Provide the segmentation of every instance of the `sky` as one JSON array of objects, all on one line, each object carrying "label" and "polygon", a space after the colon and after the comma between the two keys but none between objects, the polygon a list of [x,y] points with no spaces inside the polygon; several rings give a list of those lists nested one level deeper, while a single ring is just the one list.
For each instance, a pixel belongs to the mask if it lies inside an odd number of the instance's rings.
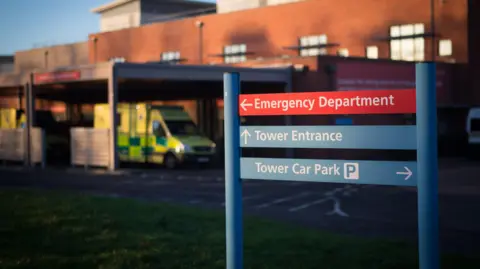
[{"label": "sky", "polygon": [[0,0],[0,55],[13,55],[15,51],[33,49],[31,48],[86,41],[90,33],[99,32],[100,26],[100,16],[90,12],[91,9],[112,1],[114,0]]},{"label": "sky", "polygon": [[100,27],[99,16],[90,12],[90,9],[101,5],[110,2],[109,0],[79,0],[75,1],[71,0],[0,0],[0,55],[5,55],[14,54],[15,51],[32,49],[32,48],[64,43],[70,43],[87,40],[89,33],[99,32]]}]

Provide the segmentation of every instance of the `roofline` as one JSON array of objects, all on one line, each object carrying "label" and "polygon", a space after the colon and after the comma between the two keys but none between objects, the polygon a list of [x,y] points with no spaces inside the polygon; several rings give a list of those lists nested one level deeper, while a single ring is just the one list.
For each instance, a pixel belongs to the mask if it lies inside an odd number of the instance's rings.
[{"label": "roofline", "polygon": [[9,61],[9,60],[13,62],[15,57],[14,55],[0,55],[0,61]]},{"label": "roofline", "polygon": [[[193,81],[222,81],[224,72],[237,72],[241,74],[241,81],[277,83],[291,83],[292,68],[265,68],[261,69],[246,67],[220,66],[196,65],[167,65],[148,63],[121,63],[103,62],[101,63],[76,66],[71,66],[60,70],[57,68],[47,70],[43,69],[36,70],[32,72],[34,77],[39,74],[73,72],[80,72],[80,78],[73,80],[64,80],[59,83],[101,80],[107,80],[112,72],[112,68],[116,68],[117,77],[125,79],[155,79]],[[42,84],[48,84],[52,82],[40,82],[42,83],[33,82],[37,85]],[[0,87],[4,86],[0,82]]]},{"label": "roofline", "polygon": [[[140,0],[115,0],[115,1],[105,4],[95,8],[91,9],[90,12],[99,14],[104,12],[129,3],[136,1],[142,1]],[[179,2],[177,3],[186,4],[194,4],[200,6],[215,6],[215,4],[213,3],[203,2],[192,0],[184,0],[183,2]],[[169,2],[168,0],[164,2]]]},{"label": "roofline", "polygon": [[140,1],[138,0],[115,0],[115,1],[108,3],[92,9],[90,11],[93,13],[101,13],[109,10],[134,1]]}]

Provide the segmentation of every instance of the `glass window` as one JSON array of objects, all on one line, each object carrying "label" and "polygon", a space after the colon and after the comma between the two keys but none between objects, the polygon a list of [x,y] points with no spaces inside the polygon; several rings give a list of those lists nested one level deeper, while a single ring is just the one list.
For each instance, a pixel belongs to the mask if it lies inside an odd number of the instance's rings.
[{"label": "glass window", "polygon": [[166,135],[162,126],[159,121],[153,121],[152,124],[152,128],[153,134],[157,137],[165,137]]},{"label": "glass window", "polygon": [[425,47],[424,39],[422,38],[415,38],[414,41],[414,55],[415,61],[423,61],[425,57]]},{"label": "glass window", "polygon": [[402,60],[408,61],[412,61],[415,59],[414,56],[415,49],[414,48],[414,39],[410,38],[408,39],[404,39],[400,40],[401,52],[401,56]]},{"label": "glass window", "polygon": [[452,48],[452,41],[450,40],[440,40],[439,43],[439,56],[451,56],[453,51]]},{"label": "glass window", "polygon": [[415,24],[398,25],[390,27],[390,37],[397,38],[390,41],[390,46],[391,54],[390,56],[392,60],[415,61],[423,61],[425,58],[425,42],[423,37],[413,37],[416,35],[420,35],[424,34],[425,30],[424,24],[419,23]]},{"label": "glass window", "polygon": [[236,63],[243,62],[247,60],[247,58],[245,54],[247,52],[247,48],[246,44],[233,44],[224,47],[224,62],[227,63]]},{"label": "glass window", "polygon": [[366,51],[366,57],[370,59],[378,59],[378,47],[376,46],[367,46]]},{"label": "glass window", "polygon": [[171,120],[169,121],[165,121],[166,124],[171,134],[175,136],[176,135],[188,135],[186,136],[195,135],[203,135],[193,121],[181,121]]},{"label": "glass window", "polygon": [[[318,35],[304,36],[299,38],[299,42],[301,47],[312,46],[324,45],[327,44],[327,35],[322,34],[324,35]],[[327,49],[325,48],[317,48],[313,47],[311,48],[301,48],[299,52],[301,57],[302,56],[309,56],[326,55],[327,53]]]},{"label": "glass window", "polygon": [[390,29],[390,36],[393,37],[399,37],[400,35],[400,27],[398,26],[392,26]]},{"label": "glass window", "polygon": [[163,52],[161,55],[161,60],[164,61],[175,61],[180,60],[180,52],[176,51],[169,51],[167,52]]},{"label": "glass window", "polygon": [[402,37],[406,36],[410,36],[414,34],[414,25],[404,25],[400,26],[400,36]]},{"label": "glass window", "polygon": [[347,57],[349,56],[349,52],[347,48],[341,48],[343,49],[339,49],[337,52],[337,54],[338,56]]},{"label": "glass window", "polygon": [[414,34],[424,34],[425,30],[424,29],[424,24],[420,24],[422,23],[418,24],[415,24],[414,27]]},{"label": "glass window", "polygon": [[121,63],[126,61],[124,57],[113,57],[108,59],[110,60],[108,61],[112,62],[116,62]]}]

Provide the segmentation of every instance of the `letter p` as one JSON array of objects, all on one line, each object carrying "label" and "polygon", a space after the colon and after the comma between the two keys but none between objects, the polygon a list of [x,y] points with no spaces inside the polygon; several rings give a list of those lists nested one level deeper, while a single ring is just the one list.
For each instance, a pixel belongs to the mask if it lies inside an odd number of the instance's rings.
[{"label": "letter p", "polygon": [[357,163],[344,163],[344,178],[350,180],[358,180],[359,178],[359,164]]}]

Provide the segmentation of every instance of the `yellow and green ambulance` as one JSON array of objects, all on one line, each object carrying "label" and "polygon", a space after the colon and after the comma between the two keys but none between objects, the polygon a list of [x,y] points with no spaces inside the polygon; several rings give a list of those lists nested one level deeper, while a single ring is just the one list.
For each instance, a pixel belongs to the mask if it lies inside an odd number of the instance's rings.
[{"label": "yellow and green ambulance", "polygon": [[[180,106],[153,105],[142,103],[130,104],[120,103],[117,108],[117,114],[119,125],[117,129],[118,133],[118,147],[119,157],[120,161],[147,163],[155,163],[164,165],[167,169],[172,169],[184,163],[192,163],[204,165],[208,165],[212,163],[215,154],[216,144],[201,133],[186,111]],[[109,104],[97,104],[94,108],[94,128],[110,128]]]}]

